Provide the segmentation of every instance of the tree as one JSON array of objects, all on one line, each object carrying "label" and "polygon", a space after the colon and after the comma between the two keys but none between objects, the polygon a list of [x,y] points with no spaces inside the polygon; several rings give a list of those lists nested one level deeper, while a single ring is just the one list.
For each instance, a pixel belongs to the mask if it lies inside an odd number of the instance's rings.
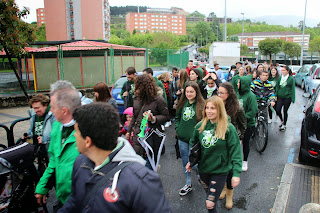
[{"label": "tree", "polygon": [[201,12],[195,11],[194,12],[186,16],[189,17],[196,17],[205,18],[206,16],[205,15],[200,13]]},{"label": "tree", "polygon": [[15,0],[6,0],[4,1],[0,1],[0,50],[4,50],[12,68],[27,99],[29,102],[29,97],[15,68],[12,61],[12,57],[17,57],[21,55],[25,52],[24,48],[30,43],[34,41],[35,37],[32,29],[29,24],[25,23],[21,19],[29,14],[29,11],[25,8],[20,12],[18,8],[14,1]]},{"label": "tree", "polygon": [[264,55],[271,57],[270,58],[270,65],[272,62],[272,54],[276,54],[280,52],[281,50],[281,45],[278,44],[281,42],[277,40],[279,39],[266,39],[261,41],[260,41],[258,45],[259,50],[263,56]]},{"label": "tree", "polygon": [[282,45],[282,49],[284,53],[290,56],[290,63],[292,66],[292,59],[293,57],[297,57],[298,58],[301,54],[301,46],[299,44],[289,41],[284,41]]},{"label": "tree", "polygon": [[238,36],[234,35],[230,37],[229,36],[229,40],[234,42],[238,42],[239,40]]},{"label": "tree", "polygon": [[311,53],[315,52],[319,53],[318,54],[320,58],[320,36],[316,37],[312,40],[310,41],[309,46],[309,50]]},{"label": "tree", "polygon": [[249,49],[247,45],[243,44],[241,44],[240,47],[240,55],[244,55],[249,52]]},{"label": "tree", "polygon": [[168,43],[164,42],[159,42],[155,47],[155,49],[152,49],[151,53],[151,57],[155,59],[156,61],[160,63],[161,66],[165,66],[166,65],[167,57],[167,49],[170,49],[170,47]]},{"label": "tree", "polygon": [[192,31],[193,36],[196,38],[197,38],[198,44],[200,44],[200,46],[203,46],[206,42],[207,37],[209,42],[214,40],[214,35],[212,31],[212,29],[207,22],[201,21],[203,22],[198,22],[195,26]]}]

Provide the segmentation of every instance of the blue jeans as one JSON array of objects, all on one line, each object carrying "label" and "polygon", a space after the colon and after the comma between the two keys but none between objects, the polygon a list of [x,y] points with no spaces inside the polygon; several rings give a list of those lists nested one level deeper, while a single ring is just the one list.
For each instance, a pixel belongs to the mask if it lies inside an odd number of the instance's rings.
[{"label": "blue jeans", "polygon": [[182,170],[184,174],[185,178],[185,184],[187,185],[191,185],[191,172],[186,172],[186,168],[185,168],[187,163],[189,162],[189,158],[190,150],[189,142],[184,142],[180,140],[178,140],[179,148],[182,161]]}]

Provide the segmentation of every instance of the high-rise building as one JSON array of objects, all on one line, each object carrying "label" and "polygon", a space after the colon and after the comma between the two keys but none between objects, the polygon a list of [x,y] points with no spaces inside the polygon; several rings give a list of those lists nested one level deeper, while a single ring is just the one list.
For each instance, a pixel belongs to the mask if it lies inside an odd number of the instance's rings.
[{"label": "high-rise building", "polygon": [[48,0],[44,0],[46,23],[46,37],[48,41],[67,40],[97,39],[109,40],[110,36],[110,8],[108,0]]},{"label": "high-rise building", "polygon": [[37,26],[39,27],[43,24],[45,24],[45,12],[44,8],[38,8],[36,9],[37,17]]},{"label": "high-rise building", "polygon": [[186,20],[185,16],[173,14],[173,12],[167,9],[160,9],[154,8],[156,9],[148,9],[148,13],[128,13],[126,16],[126,28],[131,34],[135,30],[143,33],[147,32],[147,31],[151,33],[156,32],[163,32],[161,31],[171,32],[178,35],[186,35]]}]

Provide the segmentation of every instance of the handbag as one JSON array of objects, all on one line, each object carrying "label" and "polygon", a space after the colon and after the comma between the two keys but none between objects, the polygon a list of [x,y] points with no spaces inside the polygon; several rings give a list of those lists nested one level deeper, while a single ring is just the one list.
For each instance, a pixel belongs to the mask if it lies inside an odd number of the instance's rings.
[{"label": "handbag", "polygon": [[201,157],[201,145],[200,141],[196,143],[192,146],[192,147],[190,151],[189,160],[191,168],[192,167],[198,163],[200,161]]}]

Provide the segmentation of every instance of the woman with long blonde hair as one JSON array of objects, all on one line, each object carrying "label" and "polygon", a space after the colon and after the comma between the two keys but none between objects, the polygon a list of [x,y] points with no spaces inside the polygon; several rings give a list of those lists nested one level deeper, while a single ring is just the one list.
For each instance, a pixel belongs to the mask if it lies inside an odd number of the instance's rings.
[{"label": "woman with long blonde hair", "polygon": [[[224,103],[221,98],[217,96],[214,96],[206,100],[202,119],[195,127],[190,143],[190,147],[199,142],[201,145],[201,157],[198,163],[198,168],[202,185],[207,192],[206,206],[209,212],[217,212],[217,203],[219,199],[219,196],[225,184],[228,172],[233,168],[232,186],[233,188],[239,185],[240,181],[240,174],[242,170],[242,155],[239,138],[235,127],[228,121],[228,117]],[[186,169],[191,172],[191,169],[190,162],[186,165]]]}]

